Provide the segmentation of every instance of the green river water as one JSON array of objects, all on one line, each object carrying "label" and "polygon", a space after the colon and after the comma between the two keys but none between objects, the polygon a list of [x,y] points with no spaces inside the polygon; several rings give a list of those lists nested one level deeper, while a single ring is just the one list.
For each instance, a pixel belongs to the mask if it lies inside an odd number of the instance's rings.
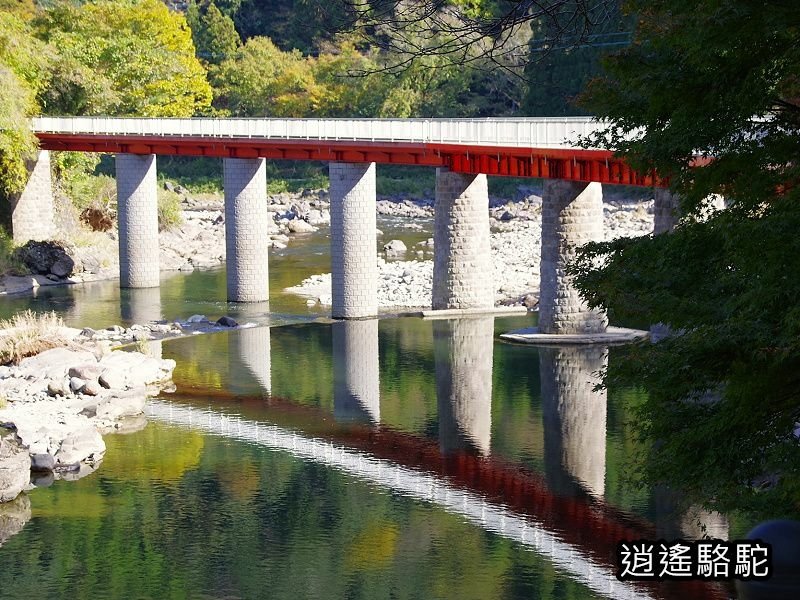
[{"label": "green river water", "polygon": [[[134,433],[106,436],[107,452],[99,471],[77,482],[59,482],[30,492],[31,518],[22,531],[0,546],[0,598],[259,598],[478,599],[679,598],[724,597],[728,589],[714,584],[619,585],[615,580],[614,546],[620,532],[672,538],[698,531],[701,524],[732,539],[748,531],[750,522],[685,510],[670,491],[640,488],[629,480],[626,468],[637,451],[628,417],[640,394],[636,389],[591,390],[592,373],[616,352],[538,349],[501,343],[496,334],[535,323],[535,316],[436,321],[408,318],[334,324],[318,321],[325,311],[280,291],[311,274],[329,270],[327,240],[322,233],[270,256],[271,307],[242,308],[226,305],[224,269],[164,277],[160,290],[119,290],[115,281],[39,290],[35,298],[2,298],[0,310],[5,315],[24,308],[59,311],[71,325],[99,327],[149,318],[177,319],[200,313],[215,317],[226,313],[263,324],[259,327],[161,342],[162,357],[176,359],[175,392],[158,399],[145,427]],[[426,238],[426,233],[404,234],[408,244]]]}]

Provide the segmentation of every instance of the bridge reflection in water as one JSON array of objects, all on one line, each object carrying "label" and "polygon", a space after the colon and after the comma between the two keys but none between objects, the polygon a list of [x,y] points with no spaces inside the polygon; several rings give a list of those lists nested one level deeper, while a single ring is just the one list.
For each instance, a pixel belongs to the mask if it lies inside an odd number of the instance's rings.
[{"label": "bridge reflection in water", "polygon": [[[722,516],[693,511],[680,513],[672,495],[654,495],[656,523],[632,516],[605,502],[607,419],[607,393],[594,389],[608,361],[608,350],[601,347],[552,347],[538,349],[544,448],[544,476],[491,451],[494,342],[494,317],[476,317],[432,322],[438,440],[381,424],[379,320],[353,320],[333,323],[330,332],[333,374],[333,417],[324,409],[271,395],[271,335],[268,326],[229,332],[229,389],[246,403],[238,404],[252,419],[175,403],[152,403],[150,417],[287,451],[302,459],[320,462],[401,494],[432,502],[466,518],[476,525],[531,547],[594,591],[611,598],[664,597],[659,589],[619,583],[615,576],[614,544],[622,540],[712,536],[727,537],[727,524]],[[694,582],[669,590],[687,598],[722,598],[725,593],[715,584]],[[269,402],[252,397],[254,379]],[[530,351],[532,370],[536,368],[536,354]]]}]

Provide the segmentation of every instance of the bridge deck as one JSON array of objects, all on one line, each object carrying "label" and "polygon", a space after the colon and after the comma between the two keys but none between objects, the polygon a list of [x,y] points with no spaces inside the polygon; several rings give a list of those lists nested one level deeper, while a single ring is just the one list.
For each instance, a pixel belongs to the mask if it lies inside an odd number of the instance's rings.
[{"label": "bridge deck", "polygon": [[552,178],[626,185],[653,186],[662,184],[653,174],[636,173],[608,150],[578,146],[579,139],[603,128],[604,124],[587,118],[513,119],[182,119],[83,117],[43,117],[34,120],[33,127],[44,149],[120,153],[332,161],[448,167],[451,171],[504,176]]}]

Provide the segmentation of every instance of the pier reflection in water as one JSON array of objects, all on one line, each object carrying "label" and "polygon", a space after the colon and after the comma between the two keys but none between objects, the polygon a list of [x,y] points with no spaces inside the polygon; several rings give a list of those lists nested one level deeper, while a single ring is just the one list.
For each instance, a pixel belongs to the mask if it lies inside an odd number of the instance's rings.
[{"label": "pier reflection in water", "polygon": [[368,320],[350,320],[337,322],[332,325],[332,346],[334,393],[334,418],[340,422],[358,422],[376,424],[380,424],[380,375],[379,352],[379,321],[375,319]]},{"label": "pier reflection in water", "polygon": [[439,429],[439,444],[443,453],[464,450],[474,451],[483,456],[488,456],[491,448],[491,418],[494,317],[482,317],[451,320],[434,321],[433,326],[435,371]]},{"label": "pier reflection in water", "polygon": [[[229,372],[228,378],[230,390],[236,393],[247,394],[252,392],[251,382],[255,382],[261,394],[268,396],[272,391],[271,331],[269,326],[244,326],[227,336]],[[242,323],[258,322],[269,309],[268,302],[248,304],[237,304],[232,311]]]},{"label": "pier reflection in water", "polygon": [[607,348],[596,346],[572,346],[539,348],[539,358],[545,445],[545,470],[548,483],[552,490],[558,494],[569,495],[586,492],[601,499],[605,492],[606,458],[606,428],[607,394],[605,388],[596,390],[596,386],[601,382],[601,373],[607,367],[608,353]]},{"label": "pier reflection in water", "polygon": [[[151,288],[121,288],[119,293],[120,311],[123,322],[142,325],[162,320],[161,288],[156,286]],[[151,356],[158,358],[162,358],[162,342],[155,340],[145,342],[143,351]]]}]

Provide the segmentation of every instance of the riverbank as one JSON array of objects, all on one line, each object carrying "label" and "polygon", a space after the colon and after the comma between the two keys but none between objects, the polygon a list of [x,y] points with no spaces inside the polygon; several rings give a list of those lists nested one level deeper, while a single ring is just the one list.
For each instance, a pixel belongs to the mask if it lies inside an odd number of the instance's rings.
[{"label": "riverbank", "polygon": [[[138,431],[147,424],[143,414],[147,397],[172,390],[171,376],[176,365],[174,360],[161,358],[157,342],[150,341],[149,326],[139,326],[125,330],[113,326],[103,333],[66,327],[53,315],[33,315],[29,313],[16,319],[13,326],[0,330],[0,343],[4,360],[12,362],[0,367],[0,502],[10,502],[25,490],[50,484],[57,479],[78,479],[96,470],[103,458],[106,448],[102,434]],[[115,349],[115,342],[141,342],[136,351]],[[14,358],[18,355],[28,355],[18,361]]]}]

